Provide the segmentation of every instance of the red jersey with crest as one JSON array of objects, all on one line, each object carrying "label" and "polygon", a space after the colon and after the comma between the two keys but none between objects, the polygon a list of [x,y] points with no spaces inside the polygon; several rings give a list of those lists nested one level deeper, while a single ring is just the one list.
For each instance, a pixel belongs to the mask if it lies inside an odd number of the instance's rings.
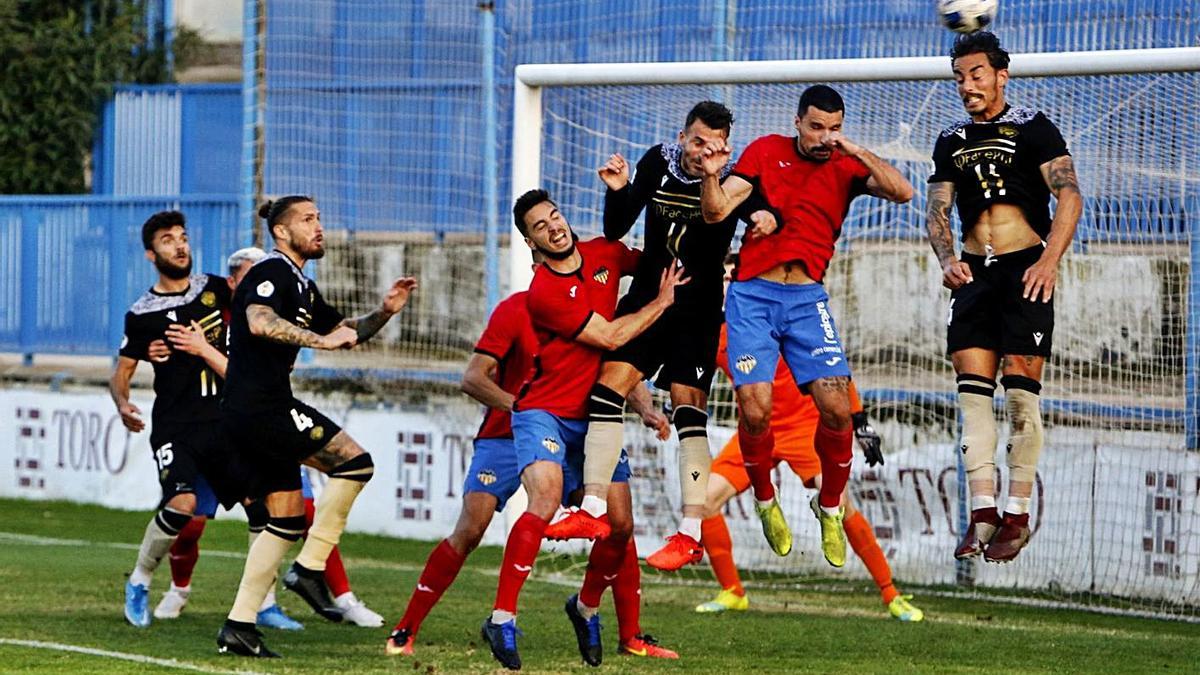
[{"label": "red jersey with crest", "polygon": [[[474,351],[492,357],[498,362],[496,382],[505,392],[516,396],[530,374],[537,348],[537,339],[533,331],[526,304],[527,291],[521,291],[511,295],[496,306],[488,320],[487,326],[475,346]],[[503,438],[512,438],[511,415],[508,411],[488,407],[476,439]]]},{"label": "red jersey with crest", "polygon": [[771,235],[755,239],[745,237],[740,250],[737,277],[739,281],[751,279],[784,262],[797,260],[802,263],[809,277],[818,282],[822,281],[851,201],[857,196],[865,193],[869,170],[862,162],[835,149],[828,160],[820,162],[803,157],[797,150],[795,137],[769,135],[757,139],[747,146],[732,172],[753,184],[772,207],[782,215],[782,221]]},{"label": "red jersey with crest", "polygon": [[539,346],[532,377],[522,391],[515,406],[519,410],[541,409],[565,419],[586,419],[587,397],[599,374],[602,350],[575,340],[595,313],[610,321],[614,316],[621,276],[633,274],[641,251],[630,249],[620,242],[599,237],[577,243],[577,249],[582,259],[581,267],[572,273],[559,273],[544,264],[537,269],[525,300]]}]

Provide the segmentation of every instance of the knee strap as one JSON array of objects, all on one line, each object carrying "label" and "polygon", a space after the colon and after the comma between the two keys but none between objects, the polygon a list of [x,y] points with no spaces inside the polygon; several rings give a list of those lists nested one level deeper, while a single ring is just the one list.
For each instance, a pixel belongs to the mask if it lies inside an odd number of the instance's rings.
[{"label": "knee strap", "polygon": [[337,466],[328,473],[328,477],[350,480],[364,483],[370,480],[374,472],[373,459],[369,453],[363,453]]}]

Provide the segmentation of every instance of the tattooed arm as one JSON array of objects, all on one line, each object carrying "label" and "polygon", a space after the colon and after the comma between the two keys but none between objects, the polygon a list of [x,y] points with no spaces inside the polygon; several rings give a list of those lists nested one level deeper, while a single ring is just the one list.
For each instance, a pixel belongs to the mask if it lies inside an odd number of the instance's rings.
[{"label": "tattooed arm", "polygon": [[321,349],[335,349],[352,346],[357,342],[355,329],[342,325],[328,335],[324,336],[300,327],[281,317],[270,306],[259,304],[249,304],[246,311],[249,328],[252,335],[288,345]]},{"label": "tattooed arm", "polygon": [[972,280],[970,269],[966,263],[959,261],[956,255],[953,236],[950,227],[950,213],[954,200],[954,184],[950,182],[936,182],[929,185],[927,195],[927,229],[929,240],[943,272],[943,285],[952,290],[960,287]]},{"label": "tattooed arm", "polygon": [[1023,297],[1036,301],[1040,295],[1043,302],[1050,302],[1056,284],[1057,266],[1072,241],[1082,210],[1082,198],[1072,160],[1069,155],[1061,155],[1039,166],[1044,180],[1058,201],[1044,251],[1038,261],[1025,272]]}]

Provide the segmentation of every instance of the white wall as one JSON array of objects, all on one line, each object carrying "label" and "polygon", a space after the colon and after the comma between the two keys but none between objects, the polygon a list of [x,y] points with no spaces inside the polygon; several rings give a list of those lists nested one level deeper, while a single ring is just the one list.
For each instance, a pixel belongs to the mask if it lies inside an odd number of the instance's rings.
[{"label": "white wall", "polygon": [[175,0],[175,15],[176,25],[188,26],[200,32],[206,40],[218,42],[237,42],[242,40],[242,26],[243,0]]}]

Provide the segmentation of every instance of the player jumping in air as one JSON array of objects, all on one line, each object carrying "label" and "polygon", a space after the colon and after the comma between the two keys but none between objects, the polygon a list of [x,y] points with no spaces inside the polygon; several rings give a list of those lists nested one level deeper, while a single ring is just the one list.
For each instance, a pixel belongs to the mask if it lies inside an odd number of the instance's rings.
[{"label": "player jumping in air", "polygon": [[606,185],[604,234],[614,242],[626,234],[645,209],[645,249],[628,293],[619,301],[618,317],[635,312],[654,299],[662,272],[677,261],[690,271],[692,282],[677,291],[676,302],[644,333],[620,348],[604,354],[601,372],[587,399],[588,423],[585,445],[584,495],[581,509],[547,529],[548,538],[606,537],[607,525],[600,519],[606,511],[607,483],[623,447],[623,407],[626,394],[657,371],[656,386],[670,392],[679,444],[679,473],[682,489],[682,517],[679,528],[664,547],[647,558],[649,564],[661,570],[674,570],[701,559],[701,521],[711,457],[707,435],[707,399],[713,376],[717,339],[721,323],[723,261],[740,217],[750,222],[763,217],[758,199],[747,200],[718,223],[705,224],[700,208],[701,158],[705,148],[726,145],[733,121],[733,114],[722,104],[707,100],[693,106],[675,143],[652,146],[639,161],[631,184],[629,165],[621,155],[615,153],[598,172]]},{"label": "player jumping in air", "polygon": [[[1011,562],[1030,539],[1028,511],[1044,436],[1039,399],[1043,366],[1051,351],[1054,317],[1052,301],[1059,261],[1070,245],[1083,205],[1071,156],[1058,129],[1043,113],[1030,108],[1010,106],[1005,99],[1009,57],[994,34],[981,31],[958,38],[950,55],[957,91],[970,117],[942,131],[933,151],[934,173],[929,177],[927,224],[930,242],[943,270],[943,285],[951,290],[946,347],[957,376],[959,409],[963,422],[960,446],[968,477],[971,505],[970,522],[954,555],[961,560],[983,553],[986,561]],[[994,462],[998,432],[992,407],[998,369],[1012,428],[1006,454],[1009,471],[1008,499],[1002,517],[997,513]],[[956,203],[962,226],[963,253],[957,257],[950,227],[950,210]],[[1052,218],[1048,206],[1051,194],[1059,201]]]},{"label": "player jumping in air", "polygon": [[408,276],[395,280],[374,312],[349,320],[325,302],[314,282],[303,274],[303,264],[324,256],[324,243],[319,211],[310,197],[290,196],[265,204],[260,210],[276,243],[276,250],[251,268],[234,295],[231,321],[227,388],[222,406],[222,426],[243,455],[258,463],[256,491],[265,497],[270,519],[267,528],[251,545],[235,602],[217,637],[220,652],[259,657],[278,656],[265,647],[254,624],[258,608],[275,578],[277,568],[291,546],[306,530],[299,466],[302,462],[329,475],[302,549],[284,578],[284,584],[328,620],[341,621],[344,612],[333,601],[322,575],[333,547],[337,545],[352,504],[375,470],[370,455],[325,415],[293,397],[289,375],[300,348],[343,349],[367,341],[404,307],[417,283]]},{"label": "player jumping in air", "polygon": [[[462,383],[463,391],[488,407],[474,442],[474,453],[463,484],[463,506],[453,532],[431,552],[403,615],[385,644],[387,654],[413,656],[415,640],[422,622],[455,579],[468,555],[478,546],[495,513],[500,511],[521,485],[511,425],[511,406],[532,368],[537,342],[525,303],[527,292],[519,292],[502,301],[494,310],[468,364]],[[615,581],[588,572],[587,592],[612,584],[621,637],[620,650],[627,654],[673,658],[677,654],[656,645],[652,637],[640,634],[640,569],[632,536],[614,538],[624,552]],[[635,387],[629,400],[647,424],[669,434],[667,419],[655,409],[645,387]],[[629,499],[626,479],[612,487]],[[594,555],[604,555],[599,543],[593,550]],[[632,503],[623,511],[632,515]]]},{"label": "player jumping in air", "polygon": [[[521,481],[528,493],[528,508],[512,528],[505,547],[494,610],[481,629],[494,657],[507,668],[520,669],[516,621],[519,593],[534,564],[548,522],[562,502],[565,457],[582,452],[587,425],[587,397],[598,376],[602,352],[620,347],[648,328],[674,301],[675,287],[685,282],[683,268],[672,264],[663,272],[656,298],[636,312],[615,319],[619,280],[634,271],[640,255],[619,243],[600,238],[579,242],[559,209],[545,190],[531,190],[517,199],[513,209],[514,223],[532,249],[539,250],[547,259],[536,271],[525,301],[537,339],[538,351],[531,377],[513,404],[512,429]],[[625,557],[624,549],[593,562],[599,574],[615,577]],[[598,607],[575,608],[586,622]]]},{"label": "player jumping in air", "polygon": [[[726,522],[721,512],[727,502],[747,489],[750,484],[736,432],[714,460],[709,481],[706,519],[702,522],[705,549],[721,590],[715,598],[696,607],[696,612],[709,613],[746,610],[749,603],[733,558],[732,541]],[[801,393],[785,363],[780,359],[774,378],[771,424],[776,440],[771,460],[775,466],[784,461],[807,487],[820,487],[820,461],[813,448],[813,433],[820,416],[811,398]],[[884,603],[893,617],[903,621],[922,621],[924,613],[909,602],[910,596],[902,596],[893,584],[890,567],[876,539],[871,525],[850,499],[848,486],[842,495],[845,508],[844,528],[851,546],[863,562],[879,588]],[[883,464],[880,438],[870,425],[852,383],[850,388],[852,417],[855,429],[855,438],[869,465]],[[716,364],[729,376],[726,336],[723,330]]]},{"label": "player jumping in air", "polygon": [[[227,507],[239,502],[244,491],[243,472],[218,429],[220,415],[218,404],[224,371],[225,313],[230,305],[230,289],[225,279],[214,275],[192,274],[191,252],[183,214],[174,210],[153,214],[141,228],[146,256],[158,270],[157,282],[131,306],[125,317],[124,335],[109,389],[125,428],[136,433],[146,428],[137,406],[130,401],[130,384],[139,360],[149,360],[153,366],[155,399],[152,411],[150,442],[163,495],[157,513],[146,528],[134,568],[125,586],[125,619],[134,626],[147,627],[151,621],[147,598],[153,573],[195,513],[215,512],[218,500]],[[173,355],[163,343],[152,359],[151,344],[168,336],[172,327],[194,326],[197,340],[206,346],[202,356],[182,351]],[[187,589],[172,588],[167,595],[181,596],[186,603]]]},{"label": "player jumping in air", "polygon": [[828,563],[839,568],[845,561],[842,496],[851,469],[853,433],[849,391],[850,373],[822,282],[851,200],[864,193],[902,204],[912,198],[912,186],[896,169],[842,134],[844,106],[841,96],[829,86],[815,85],[802,92],[794,122],[797,136],[769,135],[753,141],[744,151],[729,177],[722,182],[720,172],[732,150],[726,146],[705,149],[701,204],[706,222],[717,223],[728,217],[756,189],[782,216],[782,223],[770,222],[748,231],[740,252],[740,263],[726,301],[729,351],[739,411],[739,438],[763,530],[775,554],[785,555],[791,550],[791,535],[770,478],[774,440],[770,424],[774,370],[781,353],[797,384],[811,395],[821,417],[814,434],[814,447],[821,460],[822,483],[814,510],[822,528],[822,549]]}]

